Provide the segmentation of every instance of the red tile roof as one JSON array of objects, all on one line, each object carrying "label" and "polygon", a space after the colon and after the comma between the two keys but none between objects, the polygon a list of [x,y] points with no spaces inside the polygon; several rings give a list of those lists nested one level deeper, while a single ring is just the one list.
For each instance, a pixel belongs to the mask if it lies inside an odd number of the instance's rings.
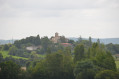
[{"label": "red tile roof", "polygon": [[61,43],[61,45],[65,46],[63,47],[68,47],[72,45],[69,43]]}]

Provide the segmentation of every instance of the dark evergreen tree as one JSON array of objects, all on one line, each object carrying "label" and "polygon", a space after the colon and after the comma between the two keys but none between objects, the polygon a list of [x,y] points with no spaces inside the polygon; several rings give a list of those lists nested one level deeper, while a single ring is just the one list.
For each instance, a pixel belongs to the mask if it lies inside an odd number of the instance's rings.
[{"label": "dark evergreen tree", "polygon": [[97,42],[99,46],[100,44],[100,39],[97,39]]},{"label": "dark evergreen tree", "polygon": [[92,40],[90,36],[89,38],[89,45],[91,48],[92,44]]},{"label": "dark evergreen tree", "polygon": [[100,72],[96,74],[95,79],[119,79],[119,73],[117,72],[111,71],[113,70],[103,70],[105,71],[100,71]]},{"label": "dark evergreen tree", "polygon": [[0,63],[3,62],[3,56],[0,51]]},{"label": "dark evergreen tree", "polygon": [[77,45],[74,50],[74,62],[76,62],[82,60],[84,57],[84,46],[82,45]]},{"label": "dark evergreen tree", "polygon": [[76,79],[94,79],[95,73],[96,75],[97,70],[95,66],[91,60],[85,60],[78,62],[75,68],[74,69],[74,74]]},{"label": "dark evergreen tree", "polygon": [[78,39],[78,43],[81,43],[82,42],[82,38],[81,35]]},{"label": "dark evergreen tree", "polygon": [[1,67],[0,74],[0,79],[18,79],[19,77],[20,70],[20,66],[15,63],[11,61],[6,61],[8,62],[4,62],[0,63],[0,69]]}]

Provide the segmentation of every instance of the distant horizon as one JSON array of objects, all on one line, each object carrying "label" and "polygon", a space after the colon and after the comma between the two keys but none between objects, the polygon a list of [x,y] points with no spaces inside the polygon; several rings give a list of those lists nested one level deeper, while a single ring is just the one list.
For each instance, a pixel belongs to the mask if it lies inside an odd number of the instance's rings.
[{"label": "distant horizon", "polygon": [[[96,39],[100,39],[100,43],[107,44],[111,43],[115,44],[119,44],[119,38],[95,38],[91,37],[92,38],[92,42],[96,42],[98,40]],[[12,43],[16,40],[20,40],[24,38],[16,39],[12,38],[14,39],[0,39],[0,44],[5,44]],[[79,37],[65,37],[71,40],[77,41]],[[89,37],[85,38],[86,37],[82,37],[83,40],[89,40]],[[52,37],[47,37],[50,39]],[[25,36],[24,39],[26,38]],[[36,34],[35,36],[37,36]],[[27,37],[29,37],[28,35]]]},{"label": "distant horizon", "polygon": [[[16,38],[14,37],[6,39],[4,39],[0,38],[0,40],[13,40],[11,39],[16,40],[25,39],[26,37],[35,36],[39,35],[41,39],[41,37],[45,37],[44,36],[40,36],[40,34],[35,34],[37,35],[32,35],[20,38]],[[119,38],[119,37],[106,37],[108,38],[104,37],[100,38],[96,37],[92,37],[93,36],[86,37],[81,36],[82,38],[86,39],[84,38],[88,39],[90,37],[92,38],[95,39],[114,39]],[[58,35],[61,36],[65,36],[67,38],[79,38],[80,36],[78,37],[71,36],[73,37],[70,36],[68,37],[64,35]],[[50,38],[55,35],[50,36],[44,35],[47,36],[49,38]]]}]

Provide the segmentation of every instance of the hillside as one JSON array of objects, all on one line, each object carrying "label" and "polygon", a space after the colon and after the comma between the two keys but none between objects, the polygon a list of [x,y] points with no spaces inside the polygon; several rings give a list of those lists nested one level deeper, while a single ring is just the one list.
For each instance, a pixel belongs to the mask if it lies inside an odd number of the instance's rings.
[{"label": "hillside", "polygon": [[[98,74],[104,72],[115,73],[116,76],[118,72],[116,72],[119,67],[119,60],[118,62],[119,57],[118,56],[119,52],[118,47],[119,49],[119,44],[107,44],[105,45],[100,43],[98,39],[98,42],[97,41],[97,39],[92,39],[92,41],[85,38],[80,38],[80,40],[79,40],[76,38],[72,40],[68,40],[66,43],[66,39],[65,37],[61,37],[57,35],[54,36],[57,36],[51,39],[54,39],[58,41],[56,41],[52,40],[46,36],[44,37],[40,37],[38,34],[37,36],[33,36],[27,37],[23,39],[17,40],[12,44],[8,44],[0,45],[0,66],[3,65],[4,66],[0,68],[4,69],[8,69],[9,65],[10,62],[11,64],[10,68],[14,66],[13,63],[16,63],[16,65],[26,68],[25,72],[20,72],[21,76],[19,76],[20,79],[41,79],[39,78],[46,79],[78,79],[81,77],[77,78],[74,78],[78,76],[77,73],[78,71],[78,74],[81,74],[81,76],[85,76],[81,79],[89,79],[88,76],[90,75],[91,77],[90,79],[94,79],[97,75]],[[57,37],[60,37],[61,39],[57,39]],[[12,71],[15,70],[17,69],[12,69]],[[103,39],[100,40],[102,42]],[[94,42],[96,42],[98,43],[94,43],[93,43]],[[78,40],[78,42],[75,41]],[[7,67],[5,68],[3,68],[3,67]],[[50,74],[53,73],[53,75]],[[87,78],[85,78],[86,75]],[[105,78],[100,78],[103,79]],[[112,55],[113,53],[113,57]]]}]

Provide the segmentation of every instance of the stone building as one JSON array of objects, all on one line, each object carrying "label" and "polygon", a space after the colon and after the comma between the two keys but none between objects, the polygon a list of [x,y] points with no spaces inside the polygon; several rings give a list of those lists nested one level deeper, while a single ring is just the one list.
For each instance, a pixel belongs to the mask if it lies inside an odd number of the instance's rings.
[{"label": "stone building", "polygon": [[32,46],[34,45],[26,47],[26,50],[33,51],[34,50],[41,49],[43,47],[41,46]]},{"label": "stone building", "polygon": [[60,39],[60,37],[58,33],[56,31],[55,36],[56,37],[52,37],[51,40],[53,43],[58,43]]},{"label": "stone building", "polygon": [[68,41],[67,37],[66,39],[65,36],[58,36],[60,35],[56,32],[54,37],[51,37],[51,41],[54,43],[67,43]]}]

